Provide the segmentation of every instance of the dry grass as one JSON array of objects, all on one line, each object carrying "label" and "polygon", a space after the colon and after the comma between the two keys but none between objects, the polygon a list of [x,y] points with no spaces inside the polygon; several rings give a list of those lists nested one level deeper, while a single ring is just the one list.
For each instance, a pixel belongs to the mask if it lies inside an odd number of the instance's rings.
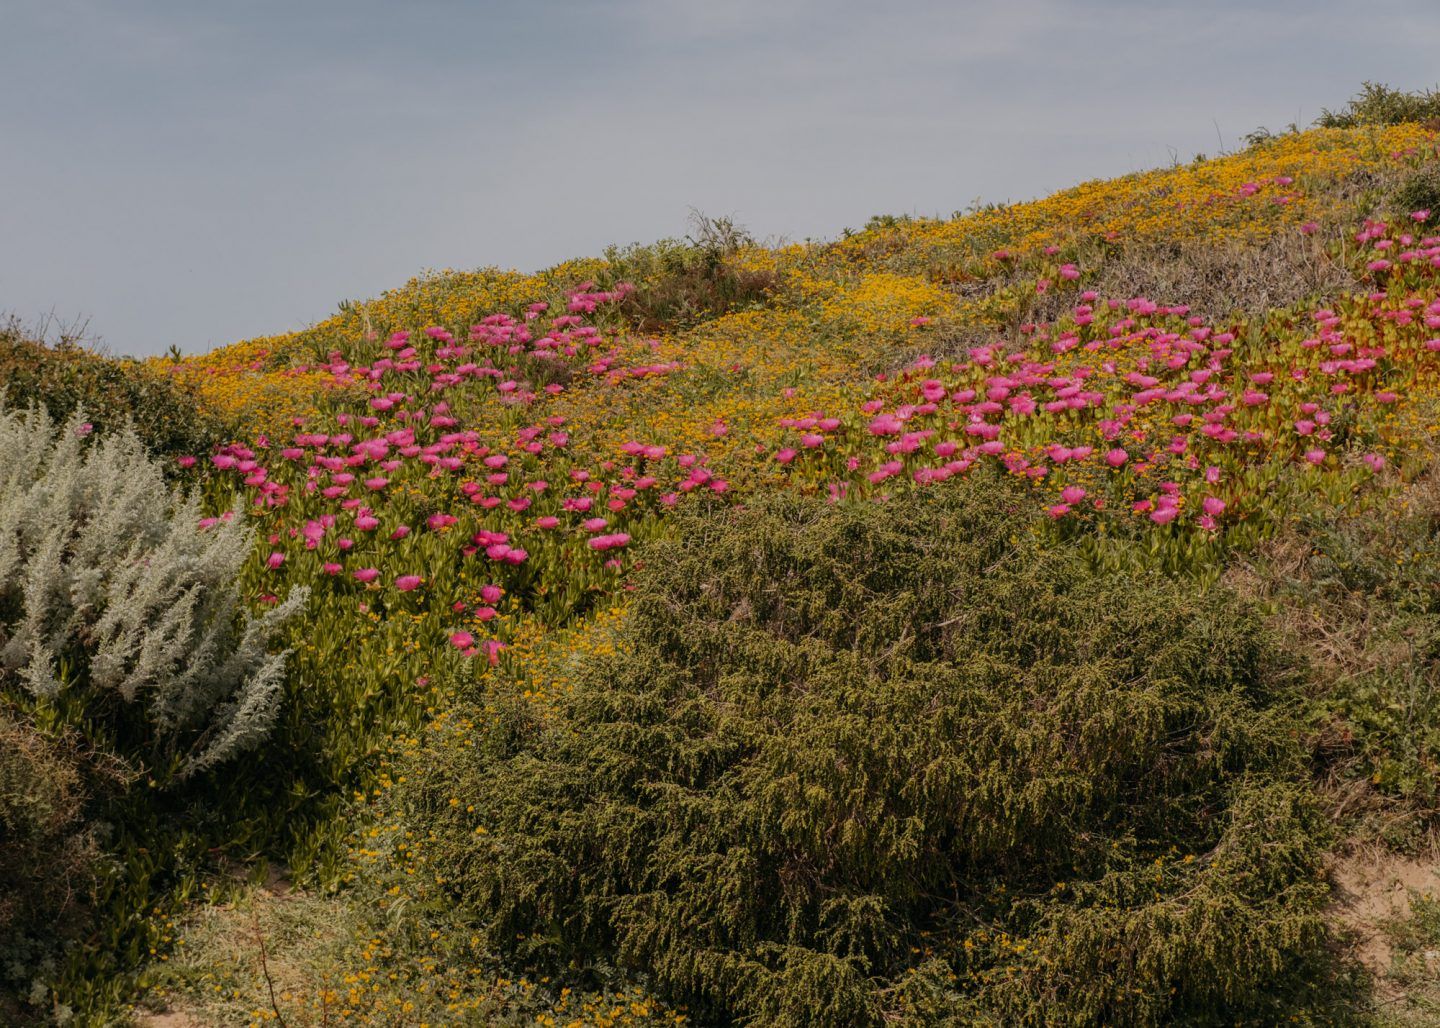
[{"label": "dry grass", "polygon": [[1377,978],[1377,992],[1381,999],[1393,997],[1394,983],[1386,979],[1394,957],[1394,941],[1390,930],[1393,923],[1410,917],[1412,894],[1433,894],[1440,890],[1440,861],[1433,853],[1419,858],[1398,855],[1376,846],[1359,847],[1336,860],[1332,873],[1336,889],[1336,901],[1332,911],[1335,921],[1347,931],[1356,956]]}]

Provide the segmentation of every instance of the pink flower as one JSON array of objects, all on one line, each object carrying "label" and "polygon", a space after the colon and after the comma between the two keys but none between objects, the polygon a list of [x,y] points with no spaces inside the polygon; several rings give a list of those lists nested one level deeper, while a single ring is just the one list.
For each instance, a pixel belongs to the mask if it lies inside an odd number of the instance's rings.
[{"label": "pink flower", "polygon": [[1125,464],[1129,457],[1128,453],[1122,448],[1117,448],[1110,449],[1104,456],[1105,461],[1113,468],[1118,468]]},{"label": "pink flower", "polygon": [[328,562],[323,565],[323,569],[326,574],[331,576],[338,575],[343,569],[340,564],[332,562]]},{"label": "pink flower", "polygon": [[1212,516],[1219,516],[1226,508],[1226,503],[1218,497],[1212,496],[1206,496],[1202,502],[1202,508],[1205,514]]},{"label": "pink flower", "polygon": [[903,421],[893,414],[879,415],[871,421],[868,427],[870,434],[880,436],[899,434],[903,429]]},{"label": "pink flower", "polygon": [[881,465],[876,471],[871,473],[867,476],[869,481],[873,484],[878,484],[895,475],[899,474],[903,469],[903,465],[898,461],[890,461]]},{"label": "pink flower", "polygon": [[542,529],[552,529],[558,527],[559,523],[558,517],[546,515],[536,519],[536,526]]},{"label": "pink flower", "polygon": [[396,578],[395,585],[399,591],[406,592],[416,589],[421,583],[422,579],[416,575],[403,575]]},{"label": "pink flower", "polygon": [[631,538],[627,533],[616,533],[608,535],[597,536],[589,540],[590,547],[598,551],[602,551],[625,546],[630,542]]},{"label": "pink flower", "polygon": [[450,635],[450,643],[458,649],[465,650],[474,645],[474,637],[471,633],[464,631],[456,631]]},{"label": "pink flower", "polygon": [[1065,504],[1073,505],[1080,502],[1086,495],[1086,491],[1083,487],[1072,485],[1063,489],[1061,493],[1061,498]]},{"label": "pink flower", "polygon": [[272,569],[277,569],[282,565],[286,557],[282,552],[276,551],[269,555],[266,562],[268,567]]},{"label": "pink flower", "polygon": [[1317,466],[1324,462],[1326,455],[1325,451],[1317,448],[1306,451],[1303,457],[1310,463]]},{"label": "pink flower", "polygon": [[376,580],[379,575],[379,570],[372,567],[357,570],[353,576],[356,580],[362,583],[367,584]]},{"label": "pink flower", "polygon": [[196,457],[189,455],[182,455],[177,458],[177,464],[182,468],[190,468],[194,466],[197,461]]}]

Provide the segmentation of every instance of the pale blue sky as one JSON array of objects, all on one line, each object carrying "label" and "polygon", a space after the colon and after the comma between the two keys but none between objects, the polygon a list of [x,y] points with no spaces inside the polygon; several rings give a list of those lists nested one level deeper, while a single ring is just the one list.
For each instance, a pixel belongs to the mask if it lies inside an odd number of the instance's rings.
[{"label": "pale blue sky", "polygon": [[1116,175],[1219,149],[1262,123],[1277,128],[1342,104],[1367,77],[1407,88],[1434,86],[1440,45],[1440,0],[975,0],[837,0],[593,0],[498,2],[0,0],[0,312],[84,318],[114,353],[153,354],[174,343],[188,352],[321,320],[343,299],[371,296],[427,267],[499,265],[529,270],[619,243],[683,234],[689,208],[733,216],[760,236],[831,237],[879,212],[947,213],[974,200],[1027,199],[1088,178]]}]

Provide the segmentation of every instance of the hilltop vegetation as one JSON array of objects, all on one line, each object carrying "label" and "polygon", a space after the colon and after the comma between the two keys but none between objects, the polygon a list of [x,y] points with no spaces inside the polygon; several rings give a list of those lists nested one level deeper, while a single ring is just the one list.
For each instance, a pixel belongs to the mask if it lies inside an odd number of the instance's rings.
[{"label": "hilltop vegetation", "polygon": [[201,406],[198,397],[185,389],[176,379],[138,361],[106,359],[85,348],[78,339],[66,337],[50,346],[13,320],[0,324],[0,403],[11,409],[23,409],[31,403],[41,405],[53,420],[64,421],[82,410],[99,433],[122,429],[128,421],[151,454],[171,457],[206,452],[228,440],[236,429]]},{"label": "hilltop vegetation", "polygon": [[[536,273],[434,272],[300,332],[128,366],[12,338],[8,431],[14,454],[55,452],[4,473],[0,501],[33,511],[12,550],[43,569],[1,591],[0,856],[25,870],[0,901],[22,944],[0,970],[12,994],[4,1015],[92,1022],[169,1006],[203,1023],[910,1024],[1422,1023],[1440,988],[1424,957],[1434,902],[1417,898],[1413,920],[1360,927],[1340,912],[1334,864],[1354,850],[1432,860],[1440,801],[1440,509],[1434,477],[1440,390],[1440,153],[1432,97],[1372,88],[1314,130],[1258,135],[1243,152],[939,219],[879,218],[831,243],[765,247],[729,223],[698,220],[690,239],[624,248]],[[81,503],[117,460],[165,576],[146,594],[143,545]],[[118,649],[88,628],[107,574],[130,634]],[[177,682],[200,690],[176,717]]]}]

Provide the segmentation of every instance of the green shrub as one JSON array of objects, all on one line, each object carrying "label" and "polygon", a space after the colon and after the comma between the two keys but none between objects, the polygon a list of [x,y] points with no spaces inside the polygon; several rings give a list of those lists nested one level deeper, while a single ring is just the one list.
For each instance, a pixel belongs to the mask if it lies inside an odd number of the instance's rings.
[{"label": "green shrub", "polygon": [[1409,92],[1392,88],[1386,85],[1367,81],[1356,95],[1339,111],[1324,109],[1316,124],[1328,128],[1351,128],[1368,125],[1387,126],[1410,122],[1429,122],[1440,118],[1440,90],[1425,90]]},{"label": "green shrub", "polygon": [[227,428],[200,411],[196,400],[167,377],[138,362],[106,358],[71,342],[51,347],[28,336],[14,323],[0,324],[0,403],[15,408],[35,403],[44,407],[53,419],[63,421],[82,408],[100,433],[118,429],[129,421],[148,450],[161,456],[204,455],[228,437]]},{"label": "green shrub", "polygon": [[601,284],[610,289],[625,281],[636,288],[620,302],[619,311],[627,321],[643,332],[680,330],[733,310],[763,301],[778,282],[774,272],[762,269],[748,269],[735,259],[743,250],[757,245],[752,236],[727,218],[712,219],[696,213],[692,219],[692,233],[682,240],[670,239],[651,244],[606,249]]},{"label": "green shrub", "polygon": [[1307,793],[1279,781],[1305,778],[1285,691],[1252,611],[1218,589],[1204,594],[1159,575],[1095,575],[1072,548],[1044,551],[1027,530],[1025,508],[1003,481],[987,480],[914,501],[838,506],[784,497],[682,522],[679,540],[652,548],[613,652],[579,657],[553,714],[503,690],[470,714],[475,740],[421,769],[416,814],[435,836],[430,855],[500,948],[554,967],[607,961],[644,974],[705,1017],[794,1025],[870,1025],[887,1020],[1153,1024],[1188,1015],[1223,1018],[1262,1008],[1281,969],[1306,982],[1327,974],[1319,822]]}]

